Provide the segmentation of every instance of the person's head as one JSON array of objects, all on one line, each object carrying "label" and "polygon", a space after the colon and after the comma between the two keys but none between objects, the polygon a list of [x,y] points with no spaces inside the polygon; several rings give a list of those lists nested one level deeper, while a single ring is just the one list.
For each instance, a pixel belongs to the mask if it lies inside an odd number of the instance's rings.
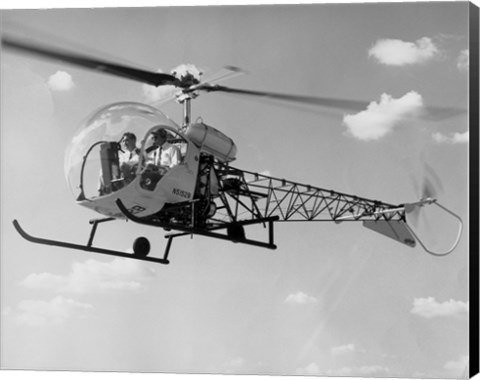
[{"label": "person's head", "polygon": [[130,132],[126,132],[123,136],[121,142],[122,146],[127,150],[129,151],[133,151],[136,147],[136,135]]},{"label": "person's head", "polygon": [[165,129],[160,128],[152,132],[153,143],[158,146],[160,146],[164,144],[167,140],[167,133]]}]

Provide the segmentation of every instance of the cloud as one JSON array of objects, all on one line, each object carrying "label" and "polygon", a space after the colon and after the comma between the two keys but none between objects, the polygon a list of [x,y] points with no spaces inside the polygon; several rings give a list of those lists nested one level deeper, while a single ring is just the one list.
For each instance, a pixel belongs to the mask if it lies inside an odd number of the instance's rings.
[{"label": "cloud", "polygon": [[354,344],[353,343],[349,343],[349,344],[342,345],[334,347],[331,350],[332,355],[343,355],[353,353],[364,353],[365,351],[361,349],[356,348]]},{"label": "cloud", "polygon": [[[142,92],[146,101],[150,103],[154,103],[166,101],[173,99],[178,90],[174,86],[168,85],[156,87],[151,85],[144,84],[142,87]],[[179,78],[188,74],[190,74],[198,80],[200,80],[202,73],[197,67],[192,64],[182,64],[172,69],[171,74]],[[162,69],[158,69],[157,72],[162,73]]]},{"label": "cloud", "polygon": [[61,296],[57,296],[50,301],[32,300],[24,300],[19,303],[16,310],[10,309],[8,316],[14,320],[17,325],[37,327],[48,325],[56,325],[64,323],[68,319],[72,318],[85,317],[93,310],[93,306],[89,304],[81,303],[71,299],[65,298]]},{"label": "cloud", "polygon": [[367,377],[376,376],[380,376],[385,377],[382,375],[386,375],[391,371],[386,367],[378,365],[365,365],[367,366],[353,367],[344,367],[339,369],[329,370],[326,373],[326,375],[331,376],[345,376],[349,377],[360,376],[369,376]]},{"label": "cloud", "polygon": [[237,357],[223,364],[223,372],[227,373],[228,374],[232,374],[237,373],[241,371],[245,364],[245,359],[241,357]]},{"label": "cloud", "polygon": [[368,365],[356,367],[344,367],[339,369],[321,370],[319,366],[313,362],[304,367],[298,368],[297,367],[296,372],[297,375],[304,375],[309,376],[313,375],[330,376],[341,376],[354,377],[361,376],[372,377],[381,376],[383,377],[389,374],[390,370],[386,367],[378,365]]},{"label": "cloud", "polygon": [[49,273],[33,274],[28,275],[20,284],[27,288],[49,290],[59,293],[73,293],[77,294],[110,292],[121,291],[140,291],[145,289],[147,283],[154,275],[154,271],[141,263],[134,260],[116,258],[112,261],[108,262],[103,262],[91,259],[83,263],[73,263],[72,270],[69,274],[63,276]]},{"label": "cloud", "polygon": [[469,141],[469,131],[465,131],[467,132],[459,133],[454,133],[449,135],[449,136],[438,132],[432,134],[433,139],[438,143],[458,144],[463,143],[468,143]]},{"label": "cloud", "polygon": [[202,75],[203,74],[201,70],[194,65],[192,64],[180,64],[180,65],[171,70],[172,75],[174,75],[179,78],[188,74],[192,75],[195,79],[200,80],[200,79]]},{"label": "cloud", "polygon": [[320,369],[318,365],[316,363],[312,362],[305,367],[296,369],[296,374],[299,375],[319,375],[320,373]]},{"label": "cloud", "polygon": [[469,310],[469,302],[456,301],[452,299],[448,301],[441,303],[437,302],[432,296],[427,298],[415,298],[413,304],[413,308],[409,311],[413,314],[420,316],[424,318],[429,319],[437,317],[451,317],[458,316],[467,315]]},{"label": "cloud", "polygon": [[440,52],[431,39],[427,37],[423,37],[414,42],[409,42],[396,39],[382,39],[378,41],[372,46],[368,52],[369,57],[372,56],[382,64],[394,66],[399,66],[423,63],[433,58]]},{"label": "cloud", "polygon": [[71,75],[64,71],[57,71],[57,72],[49,77],[48,82],[47,82],[50,89],[54,91],[59,91],[59,92],[72,90],[71,89],[76,85],[74,83]]},{"label": "cloud", "polygon": [[461,51],[457,59],[457,67],[459,71],[465,72],[469,70],[469,49],[465,49]]},{"label": "cloud", "polygon": [[468,374],[469,359],[469,355],[465,355],[463,356],[462,356],[458,359],[453,361],[449,361],[445,363],[444,368],[449,371],[453,374],[457,376],[463,378],[467,378],[460,375],[467,374]]},{"label": "cloud", "polygon": [[12,315],[13,311],[13,309],[9,306],[6,307],[2,310],[1,315],[3,317],[8,317]]},{"label": "cloud", "polygon": [[308,295],[300,291],[294,294],[290,294],[285,300],[286,303],[293,304],[313,304],[318,302],[317,298]]},{"label": "cloud", "polygon": [[401,98],[395,99],[390,95],[383,93],[378,103],[372,102],[368,105],[367,109],[356,114],[344,116],[343,121],[347,128],[350,135],[360,140],[367,141],[380,139],[389,133],[395,128],[401,125],[406,120],[415,116],[419,115],[423,108],[423,101],[421,95],[414,91],[410,91]]},{"label": "cloud", "polygon": [[[142,93],[144,97],[146,102],[153,103],[162,101],[166,101],[170,99],[173,99],[176,92],[177,91],[175,87],[170,85],[159,86],[157,87],[152,85],[144,84],[142,86]],[[155,72],[159,73],[163,73],[163,69],[159,69]]]},{"label": "cloud", "polygon": [[151,85],[143,84],[142,87],[142,92],[146,102],[150,103],[154,103],[162,101],[166,101],[174,98],[176,91],[176,87],[168,85],[156,87]]}]

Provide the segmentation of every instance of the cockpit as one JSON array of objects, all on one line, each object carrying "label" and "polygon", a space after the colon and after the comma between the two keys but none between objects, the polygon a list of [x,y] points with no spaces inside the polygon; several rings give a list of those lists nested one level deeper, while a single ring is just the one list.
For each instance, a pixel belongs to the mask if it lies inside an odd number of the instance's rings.
[{"label": "cockpit", "polygon": [[160,180],[175,167],[183,163],[188,151],[188,140],[178,132],[179,126],[155,108],[139,103],[118,103],[103,108],[90,117],[79,129],[68,148],[65,157],[65,172],[69,186],[77,201],[94,200],[119,191],[135,183],[136,188],[146,192],[154,191]]}]

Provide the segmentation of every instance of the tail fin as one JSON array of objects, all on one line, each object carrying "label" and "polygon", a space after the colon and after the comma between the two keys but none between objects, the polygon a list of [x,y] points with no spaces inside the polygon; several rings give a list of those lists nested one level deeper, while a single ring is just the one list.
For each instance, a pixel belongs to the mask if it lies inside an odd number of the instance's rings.
[{"label": "tail fin", "polygon": [[[459,243],[463,228],[463,222],[461,218],[450,210],[438,203],[437,199],[431,198],[425,198],[417,202],[406,204],[403,207],[406,215],[417,215],[421,207],[428,205],[435,205],[439,207],[458,221],[458,228],[456,238],[452,245],[447,250],[439,252],[428,248],[415,232],[413,228],[406,221],[400,220],[386,220],[384,219],[363,221],[363,226],[393,239],[412,248],[415,247],[417,242],[428,253],[435,256],[446,256],[455,250]],[[390,210],[384,210],[384,212],[388,212]]]},{"label": "tail fin", "polygon": [[411,234],[410,230],[405,222],[401,221],[373,220],[363,221],[363,226],[393,239],[401,243],[413,248],[416,246],[416,241],[415,236]]}]

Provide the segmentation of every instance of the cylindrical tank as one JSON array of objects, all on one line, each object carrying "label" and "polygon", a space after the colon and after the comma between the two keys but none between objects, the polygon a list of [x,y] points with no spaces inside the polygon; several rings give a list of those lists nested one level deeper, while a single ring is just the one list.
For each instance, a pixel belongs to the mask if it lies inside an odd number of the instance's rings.
[{"label": "cylindrical tank", "polygon": [[232,139],[216,129],[203,123],[195,123],[189,125],[186,132],[186,136],[195,144],[201,148],[201,150],[213,155],[222,162],[229,162],[235,160],[237,151],[236,146]]}]

